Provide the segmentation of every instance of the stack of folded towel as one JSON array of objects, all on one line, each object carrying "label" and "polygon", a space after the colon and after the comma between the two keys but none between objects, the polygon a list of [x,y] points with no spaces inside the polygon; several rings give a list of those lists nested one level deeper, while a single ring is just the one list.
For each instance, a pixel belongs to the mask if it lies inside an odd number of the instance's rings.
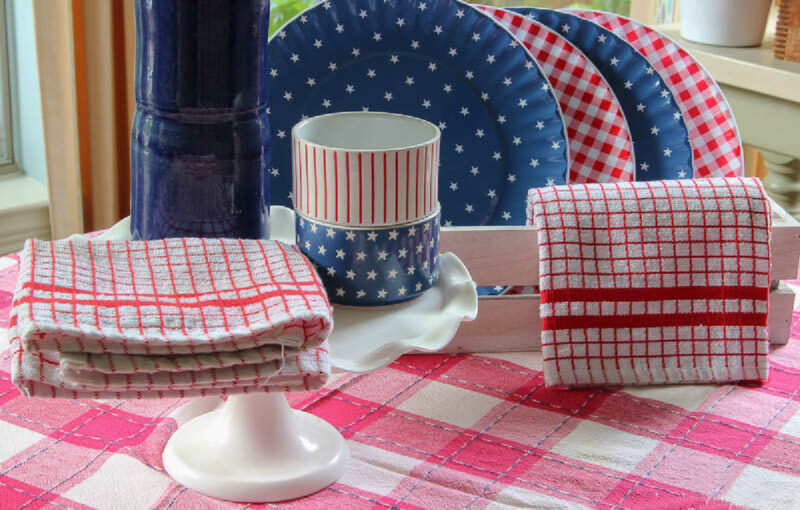
[{"label": "stack of folded towel", "polygon": [[595,385],[718,382],[767,379],[768,372],[768,313],[771,226],[771,205],[758,179],[720,179],[575,185],[530,190],[528,220],[537,226],[539,243],[542,333],[545,380],[548,385]]},{"label": "stack of folded towel", "polygon": [[296,248],[274,241],[227,239],[178,238],[153,241],[95,241],[83,239],[47,242],[29,239],[20,255],[20,272],[11,312],[12,379],[29,396],[76,398],[149,398],[197,396],[262,391],[308,390],[323,386],[330,372],[327,339],[332,329],[332,314],[323,285],[310,263]]}]

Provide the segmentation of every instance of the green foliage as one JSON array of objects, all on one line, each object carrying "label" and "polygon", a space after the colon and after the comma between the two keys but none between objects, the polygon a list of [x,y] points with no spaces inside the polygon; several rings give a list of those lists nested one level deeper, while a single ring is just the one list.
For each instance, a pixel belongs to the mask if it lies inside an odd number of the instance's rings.
[{"label": "green foliage", "polygon": [[630,9],[630,0],[594,0],[590,2],[572,4],[571,7],[593,9],[625,15],[628,16]]},{"label": "green foliage", "polygon": [[314,4],[317,0],[272,0],[270,10],[269,36],[271,36],[282,26],[296,15],[310,6]]}]

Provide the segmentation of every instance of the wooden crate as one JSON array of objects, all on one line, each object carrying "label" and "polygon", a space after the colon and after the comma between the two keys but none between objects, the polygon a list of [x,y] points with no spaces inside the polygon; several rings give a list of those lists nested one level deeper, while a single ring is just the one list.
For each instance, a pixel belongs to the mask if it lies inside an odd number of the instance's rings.
[{"label": "wooden crate", "polygon": [[[538,248],[536,228],[531,226],[508,227],[446,227],[441,230],[440,252],[451,251],[458,255],[469,269],[477,285],[538,285]],[[445,348],[444,352],[485,352],[538,351],[541,346],[540,339],[539,294],[530,295],[484,296],[479,299],[479,314],[475,321],[463,323],[453,341]],[[788,342],[795,293],[782,281],[797,279],[800,251],[800,223],[773,201],[772,258],[771,278],[772,282],[769,306],[770,342],[776,345]]]},{"label": "wooden crate", "polygon": [[784,60],[800,62],[800,0],[779,0],[779,9],[773,50],[775,57]]}]

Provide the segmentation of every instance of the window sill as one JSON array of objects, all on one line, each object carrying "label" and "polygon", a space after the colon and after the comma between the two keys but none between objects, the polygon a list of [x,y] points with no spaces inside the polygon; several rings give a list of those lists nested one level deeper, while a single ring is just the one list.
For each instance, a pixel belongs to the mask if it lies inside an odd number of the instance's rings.
[{"label": "window sill", "polygon": [[49,240],[51,235],[50,228],[48,191],[46,186],[31,178],[20,173],[0,176],[0,256],[21,249],[25,240],[32,237]]}]

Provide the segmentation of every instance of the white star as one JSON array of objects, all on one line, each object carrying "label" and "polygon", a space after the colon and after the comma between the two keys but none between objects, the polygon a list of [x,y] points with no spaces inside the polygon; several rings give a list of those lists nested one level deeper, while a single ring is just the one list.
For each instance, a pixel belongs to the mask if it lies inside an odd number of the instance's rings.
[{"label": "white star", "polygon": [[465,117],[469,115],[469,109],[466,107],[461,107],[460,114]]},{"label": "white star", "polygon": [[533,63],[531,60],[527,60],[524,65],[526,69],[530,70],[531,69],[533,68]]},{"label": "white star", "polygon": [[366,257],[366,252],[362,251],[360,251],[356,253],[356,260],[359,261],[365,261]]},{"label": "white star", "polygon": [[315,39],[314,46],[318,49],[322,47],[322,41],[318,39]]},{"label": "white star", "polygon": [[326,254],[326,250],[323,244],[318,247],[318,253],[322,255],[324,255]]},{"label": "white star", "polygon": [[632,82],[628,81],[627,80],[624,84],[624,87],[629,90],[632,89]]},{"label": "white star", "polygon": [[415,291],[418,292],[422,290],[422,283],[420,282],[418,282],[415,287]]},{"label": "white star", "polygon": [[429,62],[428,68],[430,71],[434,71],[438,68],[437,67],[436,63],[432,62],[430,64]]},{"label": "white star", "polygon": [[347,270],[346,275],[347,278],[352,280],[355,279],[356,275],[356,273],[355,272],[351,270]]},{"label": "white star", "polygon": [[420,45],[418,41],[412,39],[411,44],[412,49],[418,49]]},{"label": "white star", "polygon": [[408,232],[408,236],[411,237],[415,236],[416,232],[416,227],[411,227]]},{"label": "white star", "polygon": [[486,61],[491,64],[495,62],[495,58],[494,55],[489,54],[487,57]]},{"label": "white star", "polygon": [[311,224],[310,230],[314,233],[316,233],[318,229],[317,225],[315,224]]},{"label": "white star", "polygon": [[393,97],[393,94],[387,91],[384,96],[384,99],[387,101],[392,101]]},{"label": "white star", "polygon": [[681,114],[679,112],[675,112],[673,113],[673,117],[675,120],[679,120],[681,118]]},{"label": "white star", "polygon": [[649,168],[649,164],[645,162],[642,162],[640,166],[640,168],[641,170],[647,172]]},{"label": "white star", "polygon": [[310,250],[311,246],[310,241],[306,240],[304,244],[306,249],[306,250]]},{"label": "white star", "polygon": [[349,231],[345,233],[346,237],[346,240],[350,240],[351,241],[355,239],[355,235],[354,232],[350,231]]},{"label": "white star", "polygon": [[367,112],[370,111],[369,107],[365,106],[362,106],[362,110],[363,112]]},{"label": "white star", "polygon": [[276,69],[272,68],[271,68],[269,73],[271,77],[276,77],[278,76],[278,72]]},{"label": "white star", "polygon": [[498,123],[503,124],[507,121],[506,120],[505,116],[501,115],[499,115],[497,121]]},{"label": "white star", "polygon": [[562,32],[564,33],[568,33],[571,27],[569,25],[565,23],[560,27]]},{"label": "white star", "polygon": [[617,65],[619,61],[616,57],[612,57],[611,61],[610,59],[610,64],[614,66],[618,66]]},{"label": "white star", "polygon": [[286,137],[286,132],[283,130],[278,130],[277,136],[282,139]]},{"label": "white star", "polygon": [[335,232],[332,228],[328,228],[326,231],[326,237],[333,238],[335,237]]},{"label": "white star", "polygon": [[397,55],[392,55],[390,56],[390,60],[393,64],[397,64],[399,61],[399,57],[398,59]]},{"label": "white star", "polygon": [[671,157],[671,153],[672,153],[671,149],[667,148],[663,150],[663,153],[665,157]]},{"label": "white star", "polygon": [[474,206],[468,203],[467,203],[465,207],[465,211],[469,213],[472,213],[474,208],[472,207]]},{"label": "white star", "polygon": [[357,298],[361,298],[367,294],[362,290],[359,289],[357,292],[356,296]]},{"label": "white star", "polygon": [[555,183],[554,179],[549,177],[546,180],[546,185],[551,186],[553,186]]},{"label": "white star", "polygon": [[389,239],[389,240],[393,240],[397,239],[398,235],[398,234],[397,230],[393,230],[388,233]]},{"label": "white star", "polygon": [[367,234],[368,240],[369,241],[376,241],[377,237],[377,233],[373,231],[372,231]]},{"label": "white star", "polygon": [[384,289],[380,289],[377,294],[377,297],[380,298],[385,298],[387,294],[387,291]]},{"label": "white star", "polygon": [[456,13],[456,15],[458,18],[462,18],[464,15],[464,10],[462,9],[458,9]]},{"label": "white star", "polygon": [[397,26],[401,27],[405,25],[405,23],[404,18],[397,18],[396,23]]},{"label": "white star", "polygon": [[503,81],[503,83],[505,86],[509,86],[512,84],[512,80],[508,77],[505,77]]},{"label": "white star", "polygon": [[384,250],[382,250],[378,252],[378,260],[387,260],[388,253]]},{"label": "white star", "polygon": [[398,271],[394,269],[393,269],[388,272],[388,278],[396,278]]},{"label": "white star", "polygon": [[285,39],[287,35],[286,36],[285,30],[281,30],[278,34],[278,35],[281,39]]},{"label": "white star", "polygon": [[496,161],[501,159],[502,157],[501,153],[497,152],[494,152],[492,157],[496,160]]},{"label": "white star", "polygon": [[415,274],[415,266],[410,266],[407,271],[408,274],[411,275]]},{"label": "white star", "polygon": [[599,35],[597,40],[602,44],[604,44],[606,40],[606,36],[602,34],[600,35]]},{"label": "white star", "polygon": [[414,78],[410,76],[407,76],[405,82],[406,84],[410,86],[414,84]]},{"label": "white star", "polygon": [[504,211],[502,215],[503,219],[507,221],[510,220],[511,216],[511,215],[508,211]]},{"label": "white star", "polygon": [[551,147],[554,150],[558,150],[560,147],[560,142],[556,141],[553,141]]},{"label": "white star", "polygon": [[652,133],[650,134],[658,135],[660,130],[656,126],[652,126],[650,132]]},{"label": "white star", "polygon": [[652,67],[648,67],[646,70],[646,74],[650,75],[654,74],[654,69]]},{"label": "white star", "polygon": [[641,103],[640,103],[636,105],[636,108],[638,112],[642,112],[645,110],[646,106]]},{"label": "white star", "polygon": [[367,11],[363,9],[359,11],[359,16],[363,19],[367,17]]},{"label": "white star", "polygon": [[407,253],[407,251],[405,248],[401,248],[403,249],[398,250],[398,258],[402,258],[406,257]]},{"label": "white star", "polygon": [[662,98],[668,98],[669,94],[669,93],[666,89],[662,89],[660,93]]},{"label": "white star", "polygon": [[458,184],[455,182],[451,182],[449,186],[450,190],[455,191],[459,190],[458,189]]},{"label": "white star", "polygon": [[479,138],[481,138],[485,136],[485,134],[483,129],[477,129],[475,135],[476,136]]},{"label": "white star", "polygon": [[542,130],[545,126],[544,122],[542,121],[537,121],[535,126],[537,129]]},{"label": "white star", "polygon": [[345,89],[348,94],[350,94],[354,93],[355,89],[353,85],[351,84],[347,84]]},{"label": "white star", "polygon": [[474,175],[478,175],[479,171],[479,168],[476,166],[472,166],[470,170],[470,172]]},{"label": "white star", "polygon": [[327,270],[328,275],[330,276],[334,276],[336,271],[334,267],[328,267]]},{"label": "white star", "polygon": [[456,56],[457,54],[458,53],[456,49],[451,47],[448,52],[450,56]]},{"label": "white star", "polygon": [[273,167],[270,172],[272,175],[273,176],[277,177],[280,173],[278,169]]},{"label": "white star", "polygon": [[424,99],[426,100],[423,100],[422,106],[427,109],[431,107],[431,103],[428,99]]},{"label": "white star", "polygon": [[525,108],[527,105],[527,100],[526,100],[520,97],[518,105],[523,108]]},{"label": "white star", "polygon": [[445,84],[443,88],[443,91],[447,93],[451,93],[452,91],[452,86],[449,84]]},{"label": "white star", "polygon": [[530,167],[531,166],[535,168],[539,166],[539,162],[538,159],[534,158],[532,158],[530,163]]},{"label": "white star", "polygon": [[301,120],[305,120],[309,118],[308,115],[304,114],[301,115]]},{"label": "white star", "polygon": [[407,289],[403,286],[401,286],[398,290],[398,295],[400,296],[404,296],[406,293]]},{"label": "white star", "polygon": [[344,260],[345,253],[344,250],[338,249],[336,251],[336,258]]},{"label": "white star", "polygon": [[337,296],[341,297],[345,295],[345,293],[344,289],[340,287],[336,289]]},{"label": "white star", "polygon": [[472,36],[472,40],[475,41],[479,41],[481,36],[480,35],[479,33],[475,32],[474,32]]},{"label": "white star", "polygon": [[351,52],[351,54],[355,57],[359,57],[360,55],[360,49],[358,48],[353,48]]},{"label": "white star", "polygon": [[440,121],[438,125],[439,129],[442,130],[446,129],[446,122],[442,121]]},{"label": "white star", "polygon": [[444,225],[445,227],[449,227],[452,226],[452,221],[448,220],[445,220]]},{"label": "white star", "polygon": [[682,179],[686,177],[686,172],[682,170],[678,172],[678,176],[681,180]]},{"label": "white star", "polygon": [[306,24],[308,21],[307,16],[303,15],[300,18],[301,23]]},{"label": "white star", "polygon": [[434,29],[434,33],[438,35],[440,35],[442,32],[443,31],[441,26],[437,25],[436,25]]},{"label": "white star", "polygon": [[331,101],[328,99],[324,98],[322,104],[322,106],[326,108],[326,109],[331,107]]},{"label": "white star", "polygon": [[482,100],[487,101],[489,100],[489,94],[485,92],[482,92],[481,95]]},{"label": "white star", "polygon": [[456,144],[454,151],[455,150],[458,154],[463,153],[464,150],[462,145]]},{"label": "white star", "polygon": [[516,178],[515,174],[509,174],[507,178],[508,181],[513,183],[514,182],[516,181]]},{"label": "white star", "polygon": [[340,24],[337,24],[335,29],[338,33],[342,33],[344,30],[344,26]]},{"label": "white star", "polygon": [[543,83],[541,86],[541,90],[546,91],[550,88],[549,87],[547,83]]},{"label": "white star", "polygon": [[297,63],[300,59],[298,54],[294,53],[292,53],[292,55],[290,58],[290,59],[293,63]]},{"label": "white star", "polygon": [[427,270],[429,266],[429,262],[426,260],[425,260],[422,265],[423,269],[426,270]]},{"label": "white star", "polygon": [[326,10],[330,9],[331,5],[329,0],[328,2],[327,0],[323,2],[323,6],[325,10]]},{"label": "white star", "polygon": [[374,78],[376,75],[376,74],[375,70],[370,68],[367,73],[366,75],[370,78]]},{"label": "white star", "polygon": [[421,244],[420,244],[416,246],[416,252],[417,254],[421,253],[424,248],[425,247]]},{"label": "white star", "polygon": [[373,39],[377,42],[381,41],[382,37],[382,36],[380,33],[376,32],[374,32]]},{"label": "white star", "polygon": [[331,61],[328,66],[328,67],[330,71],[334,71],[337,69],[337,65],[335,62]]},{"label": "white star", "polygon": [[496,196],[496,191],[493,189],[489,189],[487,195],[487,196],[491,198],[495,198]]},{"label": "white star", "polygon": [[374,270],[370,270],[367,274],[367,279],[375,280],[377,275],[377,274]]},{"label": "white star", "polygon": [[292,98],[292,93],[287,91],[288,92],[285,92],[283,96],[286,101],[290,101]]},{"label": "white star", "polygon": [[418,8],[422,11],[424,11],[426,8],[426,3],[424,2],[420,2],[418,6]]}]

